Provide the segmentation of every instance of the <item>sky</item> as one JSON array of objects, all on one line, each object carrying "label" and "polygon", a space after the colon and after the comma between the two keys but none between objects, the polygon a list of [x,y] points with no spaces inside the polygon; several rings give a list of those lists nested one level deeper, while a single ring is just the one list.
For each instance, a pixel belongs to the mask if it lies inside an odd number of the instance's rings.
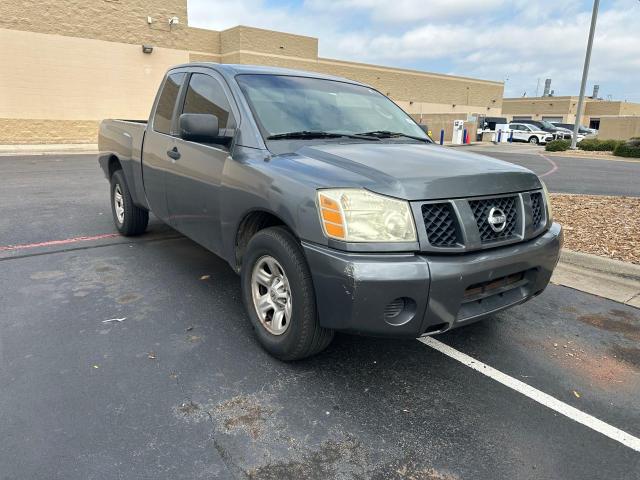
[{"label": "sky", "polygon": [[[500,81],[505,82],[505,97],[535,96],[539,79],[538,95],[542,93],[545,78],[551,78],[555,95],[578,95],[593,3],[589,0],[188,0],[189,26],[222,30],[239,24],[317,37],[319,41],[319,56],[324,57]],[[587,91],[590,96],[594,84],[600,84],[600,97],[640,102],[640,0],[602,0],[600,5]]]}]

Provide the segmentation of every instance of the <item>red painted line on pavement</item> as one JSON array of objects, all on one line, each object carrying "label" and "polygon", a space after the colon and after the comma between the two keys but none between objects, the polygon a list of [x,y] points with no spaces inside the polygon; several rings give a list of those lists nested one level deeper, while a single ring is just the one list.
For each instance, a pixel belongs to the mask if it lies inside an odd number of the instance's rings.
[{"label": "red painted line on pavement", "polygon": [[546,160],[551,164],[553,168],[543,174],[539,175],[539,178],[541,178],[551,174],[558,170],[558,165],[552,160],[541,154],[538,155],[540,156]]},{"label": "red painted line on pavement", "polygon": [[46,241],[42,242],[27,244],[0,246],[0,251],[10,251],[34,248],[41,247],[45,247],[69,244],[81,242],[112,238],[120,236],[119,234],[113,233],[111,234],[104,234],[92,236],[82,236],[59,240]]}]

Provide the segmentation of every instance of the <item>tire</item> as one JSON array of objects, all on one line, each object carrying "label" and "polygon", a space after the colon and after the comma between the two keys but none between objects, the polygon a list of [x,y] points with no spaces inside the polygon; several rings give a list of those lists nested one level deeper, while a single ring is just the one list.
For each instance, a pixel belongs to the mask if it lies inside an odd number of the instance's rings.
[{"label": "tire", "polygon": [[534,136],[531,136],[528,141],[528,143],[536,145],[540,142],[539,141],[538,137]]},{"label": "tire", "polygon": [[[149,215],[148,211],[135,205],[132,200],[131,195],[124,178],[123,170],[116,170],[111,177],[111,186],[110,190],[111,206],[114,223],[118,231],[125,236],[135,236],[144,233],[148,225]],[[118,206],[124,210],[118,212]]]},{"label": "tire", "polygon": [[[242,296],[246,311],[259,341],[263,348],[274,357],[284,361],[299,360],[319,353],[329,345],[335,333],[320,326],[317,313],[314,289],[310,271],[300,245],[296,238],[285,227],[271,227],[260,231],[251,238],[244,255],[241,271],[241,280]],[[275,259],[275,276],[282,275],[288,295],[289,315],[281,331],[277,332],[273,319],[277,313],[273,309],[271,322],[261,320],[254,298],[255,292],[259,295],[266,291],[262,298],[268,297],[272,291],[255,282],[256,276],[261,266],[269,263]]]}]

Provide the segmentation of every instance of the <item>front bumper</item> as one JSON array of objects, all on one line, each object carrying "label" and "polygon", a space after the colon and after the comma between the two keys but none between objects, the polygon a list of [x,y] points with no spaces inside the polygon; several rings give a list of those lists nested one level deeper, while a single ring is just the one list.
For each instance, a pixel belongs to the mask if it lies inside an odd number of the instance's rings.
[{"label": "front bumper", "polygon": [[547,232],[530,241],[474,253],[451,255],[393,254],[366,254],[348,253],[304,242],[303,246],[311,271],[315,289],[319,319],[323,327],[354,333],[381,336],[416,337],[426,333],[441,332],[479,320],[493,313],[524,302],[542,292],[547,285],[559,258],[563,237],[561,226],[554,223]]}]

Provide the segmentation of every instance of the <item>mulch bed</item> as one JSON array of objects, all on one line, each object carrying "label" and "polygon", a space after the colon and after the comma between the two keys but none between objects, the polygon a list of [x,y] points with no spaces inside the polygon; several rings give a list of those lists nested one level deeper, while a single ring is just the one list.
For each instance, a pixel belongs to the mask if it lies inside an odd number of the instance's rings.
[{"label": "mulch bed", "polygon": [[628,197],[556,194],[551,194],[555,220],[564,226],[565,242],[564,247],[568,249],[615,259],[633,263],[640,264],[640,198]]}]

